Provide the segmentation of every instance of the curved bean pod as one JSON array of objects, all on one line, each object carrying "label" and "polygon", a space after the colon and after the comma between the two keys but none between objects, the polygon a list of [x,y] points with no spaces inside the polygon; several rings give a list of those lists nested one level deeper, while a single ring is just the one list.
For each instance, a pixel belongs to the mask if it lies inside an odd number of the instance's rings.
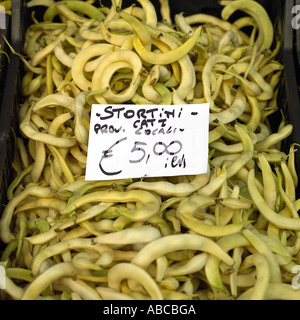
[{"label": "curved bean pod", "polygon": [[253,265],[256,267],[257,279],[256,284],[255,284],[249,300],[264,300],[267,289],[269,284],[270,278],[270,270],[267,259],[266,259],[264,255],[260,253],[254,253],[244,259],[242,264],[240,268],[240,271]]},{"label": "curved bean pod", "polygon": [[187,249],[204,251],[217,256],[223,261],[229,265],[233,265],[233,261],[231,257],[222,250],[220,248],[215,242],[208,238],[199,235],[187,234],[181,234],[179,235],[169,235],[151,242],[141,249],[133,259],[131,263],[139,266],[144,269],[145,269],[158,257],[170,252],[178,250],[183,250]]},{"label": "curved bean pod", "polygon": [[71,203],[63,210],[62,209],[61,214],[65,214],[69,213],[83,205],[89,203],[97,201],[110,202],[134,202],[132,201],[140,202],[144,205],[139,208],[130,210],[127,212],[122,212],[122,215],[130,219],[140,221],[144,221],[146,220],[158,212],[160,207],[160,202],[158,198],[151,193],[147,191],[139,190],[132,190],[125,192],[118,191],[112,190],[106,190],[102,191],[96,191],[82,196]]},{"label": "curved bean pod", "polygon": [[[93,19],[102,20],[105,18],[105,17],[101,11],[97,10],[97,8],[88,3],[84,2],[80,2],[68,0],[69,1],[60,1],[60,3],[65,5],[68,8],[72,10],[77,11],[86,15]],[[46,21],[53,21],[54,18],[58,13],[56,5],[58,4],[54,3],[53,4],[49,6],[47,10],[45,11],[43,19]]]},{"label": "curved bean pod", "polygon": [[10,200],[4,210],[0,220],[0,236],[3,242],[7,243],[14,239],[16,237],[11,233],[10,229],[10,225],[14,211],[16,207],[18,204],[29,196],[32,195],[48,197],[51,197],[52,195],[50,188],[37,186],[29,186],[16,196]]},{"label": "curved bean pod", "polygon": [[183,183],[173,184],[170,182],[165,181],[155,182],[147,182],[143,181],[135,182],[131,184],[127,187],[127,190],[138,189],[143,189],[147,190],[154,191],[158,194],[164,196],[169,196],[184,197],[189,195],[194,192],[203,187],[208,183],[209,179],[209,173],[205,174],[196,175],[194,179],[189,183]]},{"label": "curved bean pod", "polygon": [[222,19],[227,21],[231,15],[237,10],[245,11],[248,15],[252,16],[258,25],[259,27],[259,32],[258,37],[256,41],[257,46],[260,51],[267,49],[269,49],[272,43],[274,34],[273,25],[264,7],[257,2],[250,2],[246,0],[239,0],[232,2],[225,6],[221,13]]},{"label": "curved bean pod", "polygon": [[[140,58],[135,52],[128,50],[120,50],[109,53],[105,54],[105,55],[95,70],[92,79],[92,85],[91,87],[93,91],[96,90],[106,89],[103,94],[102,94],[104,98],[110,99],[116,103],[122,103],[127,101],[131,99],[136,91],[139,84],[140,74],[142,67],[142,63]],[[111,89],[109,88],[108,83],[109,78],[106,77],[105,70],[111,66],[115,62],[125,62],[129,64],[133,70],[133,74],[131,82],[129,86],[122,93],[118,94],[113,93]],[[95,98],[97,101],[97,94]]]},{"label": "curved bean pod", "polygon": [[79,272],[78,271],[71,262],[63,262],[54,265],[45,271],[31,283],[29,285],[25,290],[21,300],[33,300],[37,299],[41,292],[47,288],[50,284],[59,279],[65,276],[72,276]]},{"label": "curved bean pod", "polygon": [[91,81],[87,80],[83,73],[83,70],[86,63],[91,59],[98,56],[98,57],[110,51],[112,51],[113,47],[113,45],[105,43],[98,43],[100,44],[95,44],[81,50],[77,55],[74,60],[72,68],[72,77],[75,83],[81,90],[85,91],[89,91],[89,88],[92,88],[92,84]]},{"label": "curved bean pod", "polygon": [[143,45],[141,41],[137,35],[135,35],[133,43],[135,49],[143,61],[153,64],[158,64],[164,65],[169,64],[178,60],[187,54],[194,46],[201,32],[201,28],[199,26],[194,32],[192,36],[181,46],[171,51],[167,52],[159,53],[155,53],[147,50]]},{"label": "curved bean pod", "polygon": [[152,299],[157,300],[163,300],[162,294],[158,286],[151,276],[142,268],[134,264],[128,263],[123,262],[115,265],[109,269],[108,276],[108,287],[119,292],[120,292],[121,288],[121,281],[125,279],[132,279],[142,284],[142,285],[146,290],[149,294]]},{"label": "curved bean pod", "polygon": [[292,230],[300,230],[300,219],[296,218],[288,217],[277,213],[271,209],[259,192],[255,183],[255,174],[254,169],[250,169],[248,177],[248,188],[252,199],[254,203],[259,211],[264,217],[275,225],[280,228]]}]

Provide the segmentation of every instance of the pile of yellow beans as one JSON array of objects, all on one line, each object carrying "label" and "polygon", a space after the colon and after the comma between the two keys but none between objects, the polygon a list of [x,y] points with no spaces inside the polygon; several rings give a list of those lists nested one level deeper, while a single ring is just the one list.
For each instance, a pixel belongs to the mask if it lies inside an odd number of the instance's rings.
[{"label": "pile of yellow beans", "polygon": [[[288,153],[282,150],[281,143],[293,133],[293,127],[283,117],[276,133],[269,126],[269,117],[280,109],[277,102],[280,81],[284,67],[277,59],[282,43],[274,43],[274,27],[264,7],[256,1],[242,0],[221,0],[221,17],[200,13],[189,15],[178,13],[171,17],[169,0],[160,0],[158,9],[148,0],[140,0],[127,8],[120,0],[113,0],[110,7],[93,5],[94,1],[76,1],[30,0],[26,5],[34,10],[35,6],[44,6],[43,20],[39,22],[33,14],[33,23],[27,28],[23,55],[12,50],[23,62],[22,94],[23,100],[18,111],[20,135],[16,137],[16,151],[12,166],[16,174],[7,191],[8,200],[0,220],[0,239],[4,248],[0,258],[0,266],[6,270],[5,286],[0,296],[4,300],[80,300],[213,300],[224,299],[283,300],[300,299],[300,292],[297,288],[297,267],[300,262],[300,221],[298,213],[300,201],[297,197],[298,176],[295,167],[296,143],[291,144]],[[102,181],[85,181],[91,110],[92,104],[124,104],[144,105],[177,105],[210,103],[208,172],[197,175]],[[236,11],[242,11],[244,16],[231,21]]]}]

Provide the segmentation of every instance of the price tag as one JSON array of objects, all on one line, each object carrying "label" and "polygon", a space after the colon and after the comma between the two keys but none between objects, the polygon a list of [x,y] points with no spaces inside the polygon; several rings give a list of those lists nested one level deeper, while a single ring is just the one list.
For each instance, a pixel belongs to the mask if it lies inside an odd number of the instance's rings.
[{"label": "price tag", "polygon": [[199,174],[207,172],[208,156],[209,110],[209,104],[163,105],[102,105],[92,104],[86,171],[85,180],[105,180],[131,178],[189,175]]}]

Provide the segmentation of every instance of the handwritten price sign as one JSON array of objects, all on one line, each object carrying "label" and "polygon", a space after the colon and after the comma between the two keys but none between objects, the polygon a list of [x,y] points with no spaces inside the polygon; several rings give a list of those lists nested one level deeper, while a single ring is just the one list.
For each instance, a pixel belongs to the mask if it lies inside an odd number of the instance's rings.
[{"label": "handwritten price sign", "polygon": [[205,173],[207,169],[208,156],[209,104],[173,105],[102,105],[92,104],[86,173],[85,180],[105,180],[131,178],[189,175]]}]

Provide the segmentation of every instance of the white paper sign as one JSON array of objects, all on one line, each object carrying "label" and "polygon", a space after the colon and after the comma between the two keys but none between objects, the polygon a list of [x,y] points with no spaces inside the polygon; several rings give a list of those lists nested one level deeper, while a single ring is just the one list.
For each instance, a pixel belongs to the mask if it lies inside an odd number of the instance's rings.
[{"label": "white paper sign", "polygon": [[208,156],[209,110],[209,104],[165,105],[103,105],[93,104],[91,111],[90,128],[85,180],[105,180],[131,178],[190,175],[199,174],[207,172]]},{"label": "white paper sign", "polygon": [[4,266],[0,265],[0,289],[6,289],[6,268],[5,270]]}]

